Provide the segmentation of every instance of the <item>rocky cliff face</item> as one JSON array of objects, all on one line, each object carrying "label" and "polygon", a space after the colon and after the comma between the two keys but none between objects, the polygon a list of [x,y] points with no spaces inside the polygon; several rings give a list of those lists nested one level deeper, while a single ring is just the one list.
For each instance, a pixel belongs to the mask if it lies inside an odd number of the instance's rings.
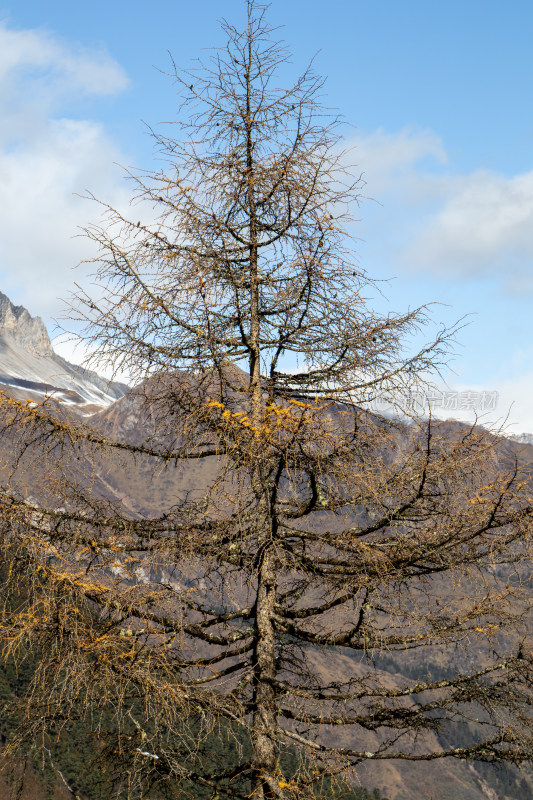
[{"label": "rocky cliff face", "polygon": [[40,401],[46,396],[51,396],[59,402],[70,407],[76,413],[86,417],[108,406],[123,395],[128,389],[126,385],[107,381],[93,372],[69,363],[54,352],[46,327],[40,317],[32,317],[26,308],[14,305],[7,296],[0,292],[0,388],[12,396],[21,399]]},{"label": "rocky cliff face", "polygon": [[14,305],[7,296],[0,292],[0,336],[10,338],[19,345],[27,352],[36,356],[50,356],[54,355],[46,327],[40,317],[32,317],[25,307]]}]

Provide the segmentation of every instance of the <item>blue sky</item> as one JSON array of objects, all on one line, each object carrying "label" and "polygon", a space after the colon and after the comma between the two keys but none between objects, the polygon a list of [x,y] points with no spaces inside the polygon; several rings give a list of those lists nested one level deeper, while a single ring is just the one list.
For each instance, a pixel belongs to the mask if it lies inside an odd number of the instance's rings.
[{"label": "blue sky", "polygon": [[[293,51],[294,75],[316,54],[315,69],[327,77],[328,104],[340,110],[349,124],[345,131],[367,183],[356,232],[361,263],[376,277],[392,280],[383,287],[392,309],[434,300],[447,304],[435,309],[436,318],[449,321],[472,313],[469,326],[461,331],[453,372],[446,377],[449,390],[498,391],[497,418],[509,413],[515,430],[533,430],[533,345],[531,341],[533,281],[533,5],[525,0],[430,3],[425,0],[331,0],[329,7],[317,0],[273,0],[268,17]],[[178,104],[173,85],[154,67],[167,68],[170,50],[178,66],[187,66],[204,48],[223,43],[217,20],[222,15],[235,22],[244,19],[242,0],[187,2],[180,0],[68,2],[0,2],[0,288],[49,323],[62,312],[58,297],[65,297],[75,281],[85,282],[84,269],[70,269],[88,254],[86,241],[75,236],[79,226],[96,217],[96,209],[77,196],[88,190],[116,204],[126,204],[129,190],[116,164],[153,167],[151,144],[142,121],[152,125],[174,118]]]}]

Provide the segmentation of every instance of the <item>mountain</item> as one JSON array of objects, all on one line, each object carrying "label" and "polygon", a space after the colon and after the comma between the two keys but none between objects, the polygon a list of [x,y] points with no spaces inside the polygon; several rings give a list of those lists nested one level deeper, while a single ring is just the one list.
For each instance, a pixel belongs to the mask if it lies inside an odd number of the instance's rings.
[{"label": "mountain", "polygon": [[110,405],[128,391],[127,385],[105,380],[94,372],[72,364],[54,352],[46,327],[40,317],[34,317],[22,306],[15,306],[7,296],[0,292],[0,388],[17,399],[27,399],[38,402],[46,396],[52,396],[63,405],[67,406],[78,415],[85,416],[92,414]]},{"label": "mountain", "polygon": [[518,434],[515,434],[508,436],[509,439],[520,444],[533,445],[533,434],[529,433],[522,433]]},{"label": "mountain", "polygon": [[[38,400],[50,393],[68,409],[86,417],[85,422],[103,437],[114,438],[132,445],[160,443],[160,437],[172,441],[180,430],[179,419],[170,415],[166,427],[158,417],[158,410],[151,401],[150,381],[126,395],[127,387],[108,383],[94,373],[75,367],[54,353],[45,327],[40,317],[33,317],[21,306],[14,306],[8,298],[0,293],[0,387],[13,396]],[[121,502],[125,513],[134,518],[158,515],[185,492],[189,496],[202,495],[218,473],[217,457],[191,462],[186,468],[162,468],[148,456],[110,455],[103,450],[64,456],[63,466],[75,482],[89,486],[94,500]],[[514,767],[494,769],[485,765],[452,761],[442,761],[434,764],[386,763],[368,762],[358,770],[362,782],[369,787],[378,787],[391,800],[504,800],[523,800],[531,796],[529,776],[520,774]],[[26,452],[12,478],[38,502],[50,482],[50,461],[42,457],[36,444]],[[431,670],[443,675],[449,663],[442,654],[442,662],[427,663],[421,658],[408,664],[383,656],[377,667],[385,684],[398,687],[407,679],[420,680]],[[317,671],[328,681],[364,676],[365,664],[344,654],[315,653]],[[528,442],[499,439],[496,457],[501,464],[513,463],[516,456],[523,463],[533,465],[533,449]],[[198,590],[200,573],[189,559],[180,573],[175,570],[155,577],[178,580],[183,587]],[[58,783],[46,794],[39,793],[44,784],[37,775],[30,774],[28,780],[35,782],[22,797],[62,797]],[[0,463],[8,463],[13,453],[12,440],[0,435]],[[440,432],[452,436],[462,430],[460,422],[439,423]],[[141,581],[146,579],[146,570],[140,557],[135,571]],[[364,743],[371,749],[378,746],[370,732]],[[398,435],[408,443],[409,429],[398,428]],[[66,754],[59,764],[65,772],[71,765]],[[436,750],[447,743],[435,739],[431,742]],[[176,383],[189,380],[184,373],[175,377]],[[0,779],[0,798],[4,790]],[[443,596],[449,588],[442,586]]]}]

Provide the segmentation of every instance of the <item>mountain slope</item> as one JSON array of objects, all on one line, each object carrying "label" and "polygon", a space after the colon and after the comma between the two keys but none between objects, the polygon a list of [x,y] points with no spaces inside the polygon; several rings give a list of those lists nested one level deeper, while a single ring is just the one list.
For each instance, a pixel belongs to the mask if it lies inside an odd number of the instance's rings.
[{"label": "mountain slope", "polygon": [[[150,402],[150,391],[140,388],[110,404],[104,401],[110,396],[100,389],[93,374],[79,372],[53,352],[42,321],[31,317],[25,309],[15,307],[2,295],[0,299],[0,366],[6,380],[4,384],[11,392],[18,390],[21,397],[30,397],[26,385],[31,383],[36,397],[49,385],[56,386],[56,396],[72,408],[88,414],[91,407],[90,398],[99,391],[100,408],[107,407],[87,420],[91,426],[105,436],[134,444],[158,442],[161,432],[157,411]],[[98,453],[80,461],[64,462],[72,479],[91,486],[92,495],[121,502],[133,517],[159,515],[185,491],[191,494],[204,492],[217,474],[218,465],[216,456],[183,468],[158,467],[149,456],[133,458],[128,452],[117,458]],[[510,789],[503,789],[504,781],[482,771],[483,766],[447,761],[432,765],[388,764],[367,764],[360,768],[360,776],[366,785],[377,786],[393,800],[456,800],[501,800],[505,797],[525,799],[530,796],[528,786],[520,787],[521,776],[514,769],[509,772]],[[364,667],[345,656],[316,652],[317,668],[326,680],[344,680],[350,673],[361,675]],[[21,467],[32,491],[37,491],[34,483],[48,484],[50,477],[49,469],[36,448],[29,451]],[[513,461],[516,453],[522,461],[533,463],[533,448],[528,445],[499,440],[497,458],[501,462]],[[425,664],[418,660],[416,675],[422,678],[428,670],[446,667],[448,662]],[[201,583],[188,562],[188,570],[182,582],[193,587]],[[392,685],[405,665],[391,662],[387,671]],[[164,433],[172,438],[178,435],[180,421],[176,418],[174,424],[163,426]],[[451,435],[462,426],[457,423],[440,423]],[[5,460],[10,458],[10,441],[5,441]],[[77,405],[71,399],[70,390],[80,398]],[[408,429],[398,435],[408,440]],[[139,576],[145,572],[139,560]],[[58,385],[57,375],[63,382],[63,390]],[[364,744],[373,748],[371,737]],[[28,377],[19,377],[24,368]],[[11,374],[18,369],[19,376]],[[82,384],[70,383],[75,379]]]},{"label": "mountain slope", "polygon": [[23,306],[16,306],[0,291],[0,388],[15,398],[39,401],[48,395],[70,408],[76,413],[85,416],[108,406],[124,394],[129,388],[122,384],[105,380],[93,372],[69,363],[54,352],[45,326],[40,317],[32,317]]}]

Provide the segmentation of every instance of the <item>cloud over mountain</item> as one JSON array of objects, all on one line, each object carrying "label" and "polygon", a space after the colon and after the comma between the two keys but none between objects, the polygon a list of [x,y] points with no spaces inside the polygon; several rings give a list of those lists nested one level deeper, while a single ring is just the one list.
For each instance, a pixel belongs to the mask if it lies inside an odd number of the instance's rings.
[{"label": "cloud over mountain", "polygon": [[39,306],[45,316],[57,314],[59,306],[57,296],[63,296],[74,280],[70,271],[87,253],[87,243],[76,238],[79,226],[98,215],[96,209],[76,196],[90,189],[118,203],[126,197],[119,170],[111,165],[124,159],[119,147],[98,122],[63,113],[82,98],[115,94],[127,88],[128,79],[123,69],[106,53],[100,50],[91,51],[62,41],[42,30],[12,30],[3,23],[0,27],[0,205],[0,278],[3,288],[26,305]]}]

